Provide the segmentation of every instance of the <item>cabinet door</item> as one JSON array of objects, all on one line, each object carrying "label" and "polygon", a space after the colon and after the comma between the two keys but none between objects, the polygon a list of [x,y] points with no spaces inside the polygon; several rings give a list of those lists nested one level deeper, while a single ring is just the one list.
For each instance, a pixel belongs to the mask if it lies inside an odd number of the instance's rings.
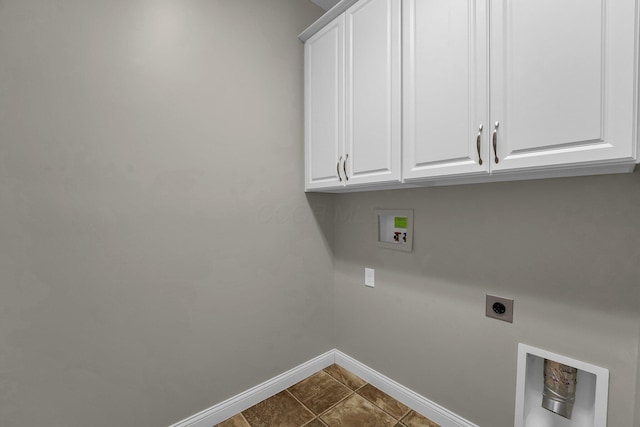
[{"label": "cabinet door", "polygon": [[401,37],[401,5],[399,0],[361,0],[345,12],[346,20],[346,80],[345,84],[346,96],[346,146],[348,185],[387,182],[399,182],[401,178],[401,77],[400,73]]},{"label": "cabinet door", "polygon": [[344,141],[344,17],[340,16],[316,34],[305,43],[305,182],[307,190],[318,189],[339,188],[345,184],[340,172]]},{"label": "cabinet door", "polygon": [[488,52],[487,17],[486,2],[474,0],[404,0],[403,8],[403,176],[406,180],[476,174],[487,174],[489,170],[488,113],[488,76],[487,72]]},{"label": "cabinet door", "polygon": [[633,141],[635,122],[634,112],[635,52],[636,0],[491,0],[491,73],[492,131],[498,122],[496,137],[498,164],[492,155],[491,169],[495,171],[603,164],[616,159],[631,162],[635,154]]}]

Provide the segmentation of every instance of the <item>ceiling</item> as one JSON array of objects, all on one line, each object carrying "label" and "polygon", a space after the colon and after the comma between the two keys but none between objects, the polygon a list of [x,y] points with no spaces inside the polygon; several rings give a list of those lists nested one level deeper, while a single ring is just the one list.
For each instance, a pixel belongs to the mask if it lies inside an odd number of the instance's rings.
[{"label": "ceiling", "polygon": [[341,0],[310,0],[314,3],[325,10],[328,10],[338,3]]}]

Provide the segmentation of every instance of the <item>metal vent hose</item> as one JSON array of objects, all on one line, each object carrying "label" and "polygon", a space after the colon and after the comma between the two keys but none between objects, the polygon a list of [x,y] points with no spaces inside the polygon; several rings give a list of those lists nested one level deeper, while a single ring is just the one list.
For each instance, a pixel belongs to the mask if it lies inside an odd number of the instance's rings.
[{"label": "metal vent hose", "polygon": [[544,386],[542,403],[542,407],[567,419],[571,419],[572,412],[575,400],[577,380],[577,369],[573,367],[546,359],[544,361]]}]

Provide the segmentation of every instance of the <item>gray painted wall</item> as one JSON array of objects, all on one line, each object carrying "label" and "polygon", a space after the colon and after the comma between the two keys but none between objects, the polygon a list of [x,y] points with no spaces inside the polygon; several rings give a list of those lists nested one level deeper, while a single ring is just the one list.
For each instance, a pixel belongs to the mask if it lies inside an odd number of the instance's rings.
[{"label": "gray painted wall", "polygon": [[635,427],[640,427],[640,336],[639,334],[638,358],[638,365],[636,375],[637,375],[636,380],[636,393],[635,416]]},{"label": "gray painted wall", "polygon": [[[335,346],[437,402],[483,426],[505,427],[513,424],[516,342],[524,342],[611,368],[610,426],[632,425],[639,380],[640,174],[327,196],[302,193],[302,47],[295,36],[322,13],[316,6],[298,0],[140,1],[0,0],[0,353],[0,426],[160,426],[172,423],[257,384]],[[415,251],[410,254],[391,252],[373,246],[372,208],[414,208],[416,213]],[[485,292],[516,298],[516,321],[511,325],[483,318]],[[377,288],[362,287],[364,266],[376,268]],[[640,408],[636,408],[635,425],[640,427]],[[332,250],[335,238],[335,273]]]},{"label": "gray painted wall", "polygon": [[[514,414],[517,343],[522,342],[611,369],[609,426],[634,426],[634,406],[638,406],[637,381],[640,316],[640,172],[635,174],[446,187],[338,195],[336,199],[335,250],[335,275],[337,348],[386,375],[481,426],[512,427]],[[415,210],[414,253],[402,253],[375,247],[373,208],[411,208]],[[512,325],[484,317],[484,300],[486,292],[515,299],[515,320]],[[364,288],[364,267],[376,268],[376,288]]]},{"label": "gray painted wall", "polygon": [[0,0],[0,425],[4,427],[45,426],[166,426],[262,382],[332,348],[331,308],[333,279],[331,246],[332,198],[320,196],[308,202],[303,192],[302,147],[303,131],[302,46],[295,36],[321,15],[321,9],[301,0],[140,0]]}]

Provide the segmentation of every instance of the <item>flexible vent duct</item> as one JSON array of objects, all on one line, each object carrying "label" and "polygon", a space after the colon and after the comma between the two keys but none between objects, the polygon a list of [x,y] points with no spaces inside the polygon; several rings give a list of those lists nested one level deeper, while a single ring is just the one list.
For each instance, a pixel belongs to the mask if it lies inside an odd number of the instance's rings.
[{"label": "flexible vent duct", "polygon": [[546,359],[544,361],[544,385],[542,407],[565,418],[571,419],[572,412],[575,400],[577,379],[577,369],[573,367]]}]

